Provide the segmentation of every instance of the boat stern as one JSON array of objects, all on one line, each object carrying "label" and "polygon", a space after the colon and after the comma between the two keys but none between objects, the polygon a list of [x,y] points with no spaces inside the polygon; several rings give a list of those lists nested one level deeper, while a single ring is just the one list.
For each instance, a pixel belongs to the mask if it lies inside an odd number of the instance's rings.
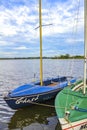
[{"label": "boat stern", "polygon": [[73,122],[72,123],[67,120],[64,118],[59,118],[59,120],[61,127],[62,130],[87,130],[87,119],[85,119]]}]

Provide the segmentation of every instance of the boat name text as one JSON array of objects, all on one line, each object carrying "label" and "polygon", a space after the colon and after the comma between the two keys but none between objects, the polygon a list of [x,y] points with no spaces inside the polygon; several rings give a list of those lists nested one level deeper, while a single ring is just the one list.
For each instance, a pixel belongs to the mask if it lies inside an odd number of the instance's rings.
[{"label": "boat name text", "polygon": [[87,124],[85,124],[81,126],[79,130],[83,130],[87,129]]},{"label": "boat name text", "polygon": [[37,101],[39,96],[38,94],[36,97],[30,99],[26,97],[22,97],[18,99],[15,103],[17,104],[24,103],[30,103],[34,101]]}]

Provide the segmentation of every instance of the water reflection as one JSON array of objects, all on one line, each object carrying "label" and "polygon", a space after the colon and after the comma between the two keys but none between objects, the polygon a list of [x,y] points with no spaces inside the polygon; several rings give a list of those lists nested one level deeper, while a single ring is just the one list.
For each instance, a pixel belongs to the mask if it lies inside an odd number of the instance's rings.
[{"label": "water reflection", "polygon": [[[54,130],[54,126],[56,130],[60,130],[60,128],[56,121],[57,121],[55,115],[56,117],[55,109],[53,108],[37,106],[33,106],[20,110],[16,111],[16,112],[9,108],[4,100],[3,101],[2,95],[3,93],[13,89],[19,86],[33,81],[34,79],[34,74],[36,74],[35,80],[38,80],[39,78],[39,60],[1,60],[0,63],[0,104],[0,130],[11,130],[13,129],[18,130],[22,129],[23,130],[39,130],[42,128],[46,130]],[[59,75],[65,76],[65,75],[77,77],[83,77],[83,59],[81,60],[69,60],[58,60],[44,59],[43,62],[43,78],[45,78],[45,79],[49,77],[50,78],[55,77]],[[47,104],[50,103],[49,101]],[[57,128],[56,125],[56,123],[57,124]],[[73,65],[72,63],[73,61]]]},{"label": "water reflection", "polygon": [[[55,130],[56,126],[58,122],[55,111],[55,109],[53,108],[46,107],[42,106],[38,106],[34,105],[35,106],[31,106],[27,108],[21,109],[15,112],[11,119],[10,118],[10,123],[9,121],[8,126],[9,130],[14,129],[18,129],[16,130],[20,129],[37,130]],[[49,102],[47,102],[48,105],[48,103],[53,105],[53,100],[52,100]]]}]

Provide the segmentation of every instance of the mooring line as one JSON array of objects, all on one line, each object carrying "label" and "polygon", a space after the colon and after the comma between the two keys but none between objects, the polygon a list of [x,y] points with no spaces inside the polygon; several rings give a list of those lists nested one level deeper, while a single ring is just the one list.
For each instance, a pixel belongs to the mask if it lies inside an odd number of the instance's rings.
[{"label": "mooring line", "polygon": [[40,103],[30,101],[29,103],[36,105],[47,107],[55,108],[64,109],[64,107],[60,107],[52,105]]}]

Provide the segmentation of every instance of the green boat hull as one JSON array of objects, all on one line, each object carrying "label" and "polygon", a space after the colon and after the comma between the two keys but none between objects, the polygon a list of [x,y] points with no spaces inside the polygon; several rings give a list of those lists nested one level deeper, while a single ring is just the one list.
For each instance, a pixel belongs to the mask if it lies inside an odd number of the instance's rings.
[{"label": "green boat hull", "polygon": [[80,85],[78,84],[82,84],[82,83],[81,79],[79,82],[78,80],[75,84],[65,88],[66,89],[64,89],[59,93],[58,94],[56,97],[55,102],[55,107],[58,118],[63,118],[67,120],[67,121],[72,123],[73,122],[79,121],[80,120],[87,119],[87,89],[86,92],[85,96],[82,92],[82,89],[77,90],[73,91],[73,89],[74,87]]}]

